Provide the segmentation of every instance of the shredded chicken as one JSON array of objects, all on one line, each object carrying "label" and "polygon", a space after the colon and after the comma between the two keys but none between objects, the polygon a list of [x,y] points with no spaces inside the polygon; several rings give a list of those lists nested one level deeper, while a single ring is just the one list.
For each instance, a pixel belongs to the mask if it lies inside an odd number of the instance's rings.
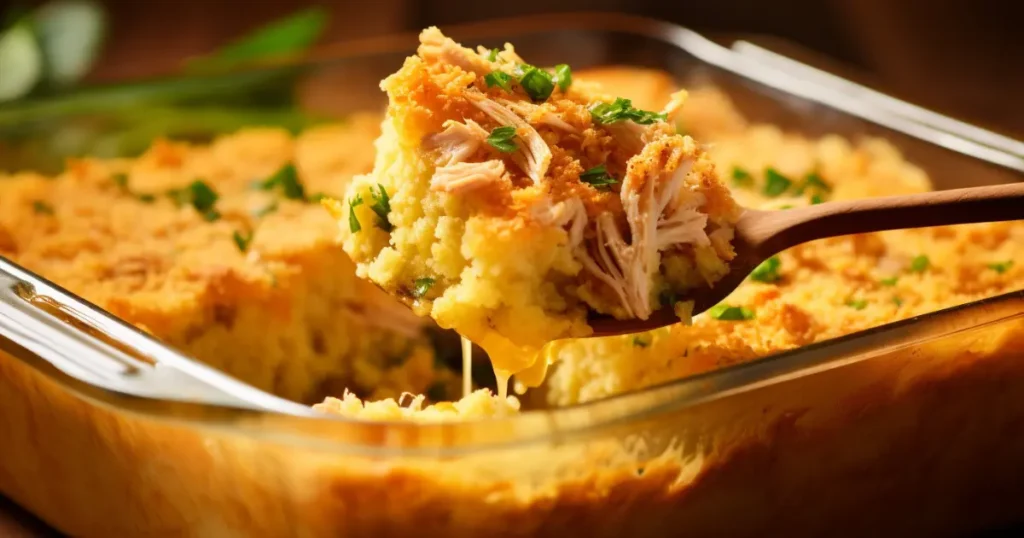
[{"label": "shredded chicken", "polygon": [[485,143],[489,133],[473,120],[467,119],[464,123],[453,120],[449,120],[444,123],[444,130],[428,137],[425,141],[425,146],[440,150],[439,165],[450,165],[463,162],[469,158]]},{"label": "shredded chicken", "polygon": [[482,56],[470,49],[460,45],[453,40],[443,35],[438,28],[429,28],[420,34],[420,46],[417,53],[424,59],[457,66],[465,71],[475,73],[481,76],[488,74],[494,69],[494,64]]},{"label": "shredded chicken", "polygon": [[496,159],[480,163],[471,163],[461,162],[447,165],[437,168],[431,179],[431,190],[462,194],[493,184],[500,182],[505,172],[505,166],[501,160]]},{"label": "shredded chicken", "polygon": [[544,125],[567,132],[576,134],[578,131],[575,127],[563,120],[561,116],[544,106],[540,106],[524,101],[519,101],[501,100],[500,103],[526,119],[530,122]]},{"label": "shredded chicken", "polygon": [[630,121],[625,121],[606,125],[605,128],[615,139],[618,144],[630,155],[635,155],[639,153],[643,150],[645,144],[644,139],[644,135],[647,131],[646,127]]},{"label": "shredded chicken", "polygon": [[515,142],[520,150],[511,154],[512,160],[532,179],[535,184],[539,184],[547,172],[552,158],[551,150],[536,130],[526,121],[507,108],[490,99],[478,94],[468,94],[472,103],[483,112],[502,125],[510,125],[515,127],[517,136]]}]

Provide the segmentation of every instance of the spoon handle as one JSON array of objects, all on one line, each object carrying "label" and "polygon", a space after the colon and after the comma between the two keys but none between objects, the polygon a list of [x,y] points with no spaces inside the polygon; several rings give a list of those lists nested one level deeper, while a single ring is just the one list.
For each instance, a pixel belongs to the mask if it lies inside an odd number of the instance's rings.
[{"label": "spoon handle", "polygon": [[1024,182],[1009,184],[932,192],[927,193],[824,203],[804,208],[776,211],[745,211],[737,225],[737,232],[758,255],[766,257],[796,245],[818,239],[854,234],[900,229],[999,221],[1024,220]]}]

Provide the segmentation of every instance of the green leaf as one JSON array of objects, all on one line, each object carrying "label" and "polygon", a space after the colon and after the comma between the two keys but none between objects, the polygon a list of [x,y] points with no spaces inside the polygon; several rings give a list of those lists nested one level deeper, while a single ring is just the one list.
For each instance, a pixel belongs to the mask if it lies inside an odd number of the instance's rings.
[{"label": "green leaf", "polygon": [[498,59],[499,49],[495,48],[491,48],[493,49],[490,49],[487,56],[487,60],[491,62],[496,62]]},{"label": "green leaf", "polygon": [[355,213],[355,207],[356,207],[364,203],[361,195],[357,194],[352,199],[349,204],[350,209],[349,216],[350,232],[355,233],[361,231],[361,226]]},{"label": "green leaf", "polygon": [[647,125],[660,121],[665,121],[668,115],[637,109],[633,107],[630,99],[616,98],[613,103],[602,103],[592,106],[590,110],[593,120],[598,123],[604,125],[611,124],[623,121],[632,121],[638,124]]},{"label": "green leaf", "polygon": [[1013,260],[1003,261],[1005,262],[991,263],[987,265],[988,268],[995,271],[999,274],[1003,274],[1009,270],[1014,264]]},{"label": "green leaf", "polygon": [[866,308],[869,303],[865,300],[860,300],[848,299],[845,304],[850,307],[856,310],[862,310]]},{"label": "green leaf", "polygon": [[111,180],[118,188],[120,190],[124,192],[129,192],[128,185],[128,176],[123,173],[116,173],[111,176]]},{"label": "green leaf", "polygon": [[204,219],[210,222],[218,220],[221,216],[214,208],[219,196],[214,190],[201,179],[197,179],[188,186],[184,188],[171,190],[167,194],[177,206],[192,205],[194,209],[202,215]]},{"label": "green leaf", "polygon": [[896,285],[898,281],[898,277],[894,276],[894,277],[885,278],[880,280],[880,284],[884,286],[891,287]]},{"label": "green leaf", "polygon": [[582,173],[580,176],[580,181],[587,183],[600,190],[607,190],[613,185],[619,183],[614,177],[607,173],[606,166],[601,164]]},{"label": "green leaf", "polygon": [[251,231],[243,235],[243,234],[238,231],[233,231],[233,239],[236,245],[241,252],[247,252],[248,249],[253,237],[254,233]]},{"label": "green leaf", "polygon": [[518,81],[520,85],[531,98],[534,101],[544,101],[550,96],[554,89],[555,85],[552,75],[546,71],[537,68],[528,64],[522,64],[516,68],[519,75]]},{"label": "green leaf", "polygon": [[295,166],[291,163],[287,163],[267,179],[258,185],[262,190],[268,190],[279,189],[286,198],[296,200],[306,200],[304,187],[300,181]]},{"label": "green leaf", "polygon": [[44,59],[30,25],[25,22],[20,22],[0,34],[0,102],[14,100],[29,94],[42,77]]},{"label": "green leaf", "polygon": [[815,205],[823,203],[824,201],[823,195],[819,194],[815,193],[817,194],[812,195],[810,201],[812,205]]},{"label": "green leaf", "polygon": [[422,298],[427,294],[436,281],[432,278],[426,277],[424,278],[416,279],[414,282],[414,286],[411,294],[416,298]]},{"label": "green leaf", "polygon": [[566,92],[572,83],[572,74],[570,66],[566,64],[558,64],[555,68],[554,82],[562,92]]},{"label": "green leaf", "polygon": [[650,341],[640,336],[635,336],[632,341],[634,347],[646,348],[650,345]]},{"label": "green leaf", "polygon": [[279,208],[278,202],[276,200],[260,209],[253,212],[253,216],[256,218],[262,218],[277,211]]},{"label": "green leaf", "polygon": [[749,172],[744,169],[737,166],[734,166],[732,170],[732,182],[735,187],[748,187],[753,185],[754,178]]},{"label": "green leaf", "polygon": [[45,59],[46,76],[49,82],[57,86],[70,86],[82,79],[90,70],[99,56],[107,24],[107,18],[102,6],[95,2],[84,0],[62,0],[48,2],[34,14],[33,19],[38,38],[39,45]]},{"label": "green leaf", "polygon": [[490,134],[487,139],[488,144],[502,152],[509,153],[516,151],[517,147],[514,141],[516,134],[515,126],[502,126],[494,129]]},{"label": "green leaf", "polygon": [[776,256],[772,256],[761,263],[751,273],[750,278],[756,281],[770,283],[778,281],[781,277],[779,271],[781,264],[781,260]]},{"label": "green leaf", "polygon": [[512,92],[511,82],[512,84],[512,77],[508,74],[502,71],[493,71],[485,76],[485,82],[488,87],[492,87],[497,86],[508,92]]},{"label": "green leaf", "polygon": [[386,190],[382,185],[377,184],[378,191],[375,192],[372,186],[370,187],[371,197],[374,202],[370,207],[378,217],[378,221],[377,226],[385,231],[390,232],[392,227],[388,219],[388,216],[391,210],[390,205],[390,200]]},{"label": "green leaf", "polygon": [[898,296],[893,296],[892,301],[897,307],[899,307],[903,305],[903,300]]},{"label": "green leaf", "polygon": [[763,192],[764,195],[770,197],[777,197],[783,194],[790,189],[792,182],[790,179],[780,173],[772,167],[765,168],[765,177],[766,183]]},{"label": "green leaf", "polygon": [[266,58],[295,54],[304,51],[320,37],[327,24],[327,13],[322,7],[311,7],[268,24],[239,39],[210,55],[192,60],[187,67],[194,70],[203,71],[229,70],[243,64]]},{"label": "green leaf", "polygon": [[52,206],[46,202],[37,200],[33,202],[33,209],[35,213],[40,214],[54,215],[54,210]]},{"label": "green leaf", "polygon": [[749,308],[740,306],[732,306],[724,304],[719,304],[709,309],[708,312],[713,319],[725,321],[745,321],[755,319],[755,314],[753,310]]},{"label": "green leaf", "polygon": [[926,271],[930,266],[930,261],[928,257],[924,255],[919,255],[914,258],[911,262],[910,271],[917,273],[922,273]]}]

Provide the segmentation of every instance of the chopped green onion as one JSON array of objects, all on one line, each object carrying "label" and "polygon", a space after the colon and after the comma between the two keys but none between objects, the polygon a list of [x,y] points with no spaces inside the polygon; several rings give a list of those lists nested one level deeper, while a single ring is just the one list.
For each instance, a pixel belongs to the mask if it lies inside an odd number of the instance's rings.
[{"label": "chopped green onion", "polygon": [[128,176],[123,173],[118,173],[111,176],[111,179],[120,190],[127,192],[128,190]]},{"label": "chopped green onion", "polygon": [[930,261],[928,257],[924,255],[919,255],[914,258],[911,262],[910,271],[917,273],[922,273],[926,271],[930,266]]},{"label": "chopped green onion", "polygon": [[487,60],[491,62],[496,62],[498,59],[499,49],[495,48],[491,48],[493,49],[490,49],[487,55]]},{"label": "chopped green onion", "polygon": [[412,295],[417,298],[421,298],[426,295],[435,282],[434,278],[425,277],[414,280],[414,286],[412,291]]},{"label": "chopped green onion", "polygon": [[824,200],[821,194],[814,194],[811,198],[811,204],[814,205],[820,204],[824,202]]},{"label": "chopped green onion", "polygon": [[493,71],[485,76],[485,82],[488,87],[492,87],[497,86],[508,92],[512,91],[511,83],[513,79],[510,75],[502,71]]},{"label": "chopped green onion", "polygon": [[1005,262],[991,263],[986,266],[995,271],[999,274],[1002,274],[1008,271],[1013,265],[1013,260],[1003,261]]},{"label": "chopped green onion", "polygon": [[866,308],[869,303],[865,300],[860,300],[848,299],[845,304],[850,307],[856,310],[862,310]]},{"label": "chopped green onion", "polygon": [[386,190],[382,185],[377,184],[378,191],[375,192],[372,186],[370,188],[371,197],[374,202],[370,207],[378,217],[378,221],[377,226],[385,231],[390,232],[392,227],[388,219],[390,211],[390,200]]},{"label": "chopped green onion", "polygon": [[903,305],[903,300],[898,296],[893,296],[892,301],[897,307],[899,307]]},{"label": "chopped green onion", "polygon": [[243,253],[247,251],[252,240],[254,234],[255,233],[251,231],[244,235],[238,231],[234,231],[233,235],[233,239],[235,243],[239,250]]},{"label": "chopped green onion", "polygon": [[767,197],[778,197],[791,188],[792,181],[771,167],[765,169],[765,175],[766,183],[763,192]]},{"label": "chopped green onion", "polygon": [[776,256],[772,256],[761,263],[752,271],[750,278],[756,281],[769,283],[778,281],[781,277],[779,271],[781,264],[781,260]]},{"label": "chopped green onion", "polygon": [[191,204],[195,210],[201,214],[205,220],[211,222],[220,219],[220,214],[214,208],[219,196],[212,188],[201,179],[197,179],[186,188],[170,190],[167,194],[179,207],[187,204]]},{"label": "chopped green onion", "polygon": [[42,214],[53,215],[54,211],[53,207],[46,202],[37,200],[33,202],[33,208],[34,212],[38,214]]},{"label": "chopped green onion", "polygon": [[361,226],[355,213],[355,207],[356,207],[364,203],[361,195],[357,194],[352,199],[349,204],[350,211],[349,214],[350,233],[356,233],[361,231]]},{"label": "chopped green onion", "polygon": [[273,201],[273,202],[254,212],[253,216],[257,218],[262,218],[277,211],[279,207],[277,201]]},{"label": "chopped green onion", "polygon": [[785,210],[792,209],[794,206],[790,204],[786,204],[779,207],[778,210]]},{"label": "chopped green onion", "polygon": [[884,286],[890,287],[895,286],[898,281],[898,277],[894,276],[894,277],[885,278],[880,280],[879,282]]},{"label": "chopped green onion", "polygon": [[614,177],[607,173],[606,166],[603,163],[584,172],[580,175],[580,180],[598,189],[606,190],[611,186],[619,182]]},{"label": "chopped green onion", "polygon": [[804,178],[802,183],[796,190],[795,195],[803,195],[806,190],[810,189],[820,193],[828,193],[832,191],[832,187],[827,183],[815,172],[809,172]]},{"label": "chopped green onion", "polygon": [[267,179],[259,184],[259,188],[266,190],[280,189],[286,198],[296,200],[305,200],[305,194],[304,187],[299,180],[295,166],[291,163],[287,163]]},{"label": "chopped green onion", "polygon": [[642,338],[641,336],[635,336],[632,341],[634,347],[646,348],[650,345],[650,341]]},{"label": "chopped green onion", "polygon": [[528,64],[521,64],[516,68],[519,75],[518,81],[520,85],[534,101],[544,101],[550,96],[554,89],[555,85],[552,75],[548,72]]},{"label": "chopped green onion", "polygon": [[746,187],[752,185],[754,180],[752,175],[744,169],[737,166],[733,166],[732,173],[733,185],[737,187]]},{"label": "chopped green onion", "polygon": [[593,106],[590,110],[592,116],[595,122],[606,125],[624,121],[632,121],[637,124],[648,125],[660,121],[665,121],[668,115],[637,109],[633,107],[630,99],[616,98],[613,103],[601,103]]},{"label": "chopped green onion", "polygon": [[725,304],[719,304],[709,309],[708,312],[713,319],[725,321],[743,321],[755,319],[755,314],[752,309],[745,307],[730,306]]},{"label": "chopped green onion", "polygon": [[572,77],[571,68],[566,64],[558,64],[555,68],[554,82],[563,93],[572,85]]},{"label": "chopped green onion", "polygon": [[306,201],[313,203],[320,203],[324,199],[330,196],[325,193],[319,192],[317,193],[311,194],[306,197]]},{"label": "chopped green onion", "polygon": [[144,203],[151,203],[155,202],[156,197],[152,194],[140,194],[136,196],[138,200]]},{"label": "chopped green onion", "polygon": [[509,153],[516,151],[517,147],[514,141],[516,134],[516,129],[512,126],[502,126],[494,129],[490,134],[487,139],[488,144],[502,152]]}]

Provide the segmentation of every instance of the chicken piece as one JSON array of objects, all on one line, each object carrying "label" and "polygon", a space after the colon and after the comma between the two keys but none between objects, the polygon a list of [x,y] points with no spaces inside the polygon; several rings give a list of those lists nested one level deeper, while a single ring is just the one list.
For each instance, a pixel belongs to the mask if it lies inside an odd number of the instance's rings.
[{"label": "chicken piece", "polygon": [[[590,335],[587,317],[592,311],[625,319],[646,318],[662,306],[660,296],[683,297],[701,281],[668,278],[667,263],[683,274],[700,275],[708,285],[717,280],[733,254],[730,243],[739,208],[717,180],[713,164],[692,138],[677,134],[664,115],[635,108],[629,100],[602,95],[591,85],[573,86],[566,67],[552,72],[523,63],[510,45],[497,53],[463,47],[432,28],[422,32],[418,55],[408,59],[399,71],[381,82],[390,102],[373,173],[355,178],[344,200],[327,203],[338,220],[345,250],[358,265],[358,272],[446,328],[454,328],[487,350],[500,378],[519,373],[519,380],[531,386],[542,381],[548,355],[538,351],[552,340]],[[680,93],[667,110],[676,112],[684,96]]]}]

